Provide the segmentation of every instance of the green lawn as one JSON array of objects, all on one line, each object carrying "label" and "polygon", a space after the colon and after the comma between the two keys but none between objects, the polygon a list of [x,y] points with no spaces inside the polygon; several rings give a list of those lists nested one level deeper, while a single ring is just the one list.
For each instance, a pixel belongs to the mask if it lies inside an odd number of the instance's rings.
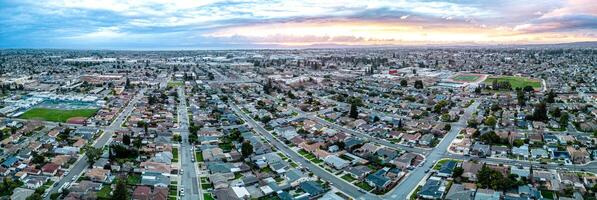
[{"label": "green lawn", "polygon": [[357,186],[362,189],[366,191],[370,191],[374,188],[370,186],[367,183],[363,182],[359,182],[355,184]]},{"label": "green lawn", "polygon": [[354,182],[352,181],[357,180],[351,176],[352,175],[346,174],[341,177],[341,178],[347,181],[348,182]]},{"label": "green lawn", "polygon": [[172,148],[173,160],[171,161],[176,162],[178,162],[178,156],[179,158],[178,152],[178,148]]},{"label": "green lawn", "polygon": [[473,75],[468,75],[460,74],[462,75],[458,75],[452,78],[453,80],[460,81],[469,82],[473,82],[479,79],[480,77],[481,76]]},{"label": "green lawn", "polygon": [[437,170],[441,169],[441,166],[445,163],[451,160],[451,161],[460,162],[460,160],[450,159],[442,159],[438,161],[437,162],[432,169]]},{"label": "green lawn", "polygon": [[412,194],[409,199],[412,200],[416,200],[417,198],[418,193],[421,189],[423,187],[419,185]]},{"label": "green lawn", "polygon": [[219,142],[218,147],[222,149],[223,152],[230,152],[232,149],[233,148],[232,143],[228,142],[226,143],[220,143]]},{"label": "green lawn", "polygon": [[308,153],[308,152],[303,149],[301,149],[297,152],[301,155],[304,156],[310,153]]},{"label": "green lawn", "polygon": [[545,190],[541,190],[541,192],[542,196],[546,199],[554,199],[554,195],[553,191]]},{"label": "green lawn", "polygon": [[179,81],[169,81],[167,84],[168,87],[174,87],[183,86],[184,84],[183,82]]},{"label": "green lawn", "polygon": [[129,174],[127,177],[127,184],[130,185],[136,185],[140,183],[141,181],[141,176],[138,174]]},{"label": "green lawn", "polygon": [[201,185],[202,189],[207,190],[212,188],[213,186],[211,183],[205,184],[202,183]]},{"label": "green lawn", "polygon": [[208,183],[209,182],[207,177],[201,177],[200,180],[201,178],[201,183]]},{"label": "green lawn", "polygon": [[46,121],[61,122],[67,122],[68,119],[75,117],[81,117],[88,118],[94,115],[97,111],[97,109],[85,109],[63,110],[59,109],[37,108],[32,108],[24,113],[18,118],[27,119],[37,119]]},{"label": "green lawn", "polygon": [[111,189],[109,185],[105,185],[107,186],[103,186],[100,191],[96,192],[98,193],[96,194],[98,199],[110,199],[110,195]]},{"label": "green lawn", "polygon": [[235,176],[234,179],[238,179],[243,177],[243,175],[239,172],[234,173]]},{"label": "green lawn", "polygon": [[287,158],[283,153],[279,152],[276,154],[279,155],[282,159],[286,159]]},{"label": "green lawn", "polygon": [[210,195],[212,194],[204,193],[203,196],[204,198],[202,199],[207,200],[216,200]]},{"label": "green lawn", "polygon": [[295,168],[299,167],[297,166],[299,165],[294,162],[290,162],[290,165]]},{"label": "green lawn", "polygon": [[204,160],[202,154],[202,152],[200,151],[195,153],[197,163],[198,162],[203,162]]},{"label": "green lawn", "polygon": [[486,84],[492,84],[493,81],[496,80],[499,82],[504,81],[509,81],[513,89],[518,88],[523,88],[526,86],[531,86],[536,89],[541,88],[541,81],[528,78],[524,77],[508,76],[501,76],[497,77],[489,77],[483,82]]}]

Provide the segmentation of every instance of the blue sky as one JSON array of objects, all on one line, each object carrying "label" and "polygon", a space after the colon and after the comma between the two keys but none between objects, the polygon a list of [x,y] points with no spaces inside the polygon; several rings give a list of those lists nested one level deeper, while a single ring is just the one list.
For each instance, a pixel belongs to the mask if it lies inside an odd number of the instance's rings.
[{"label": "blue sky", "polygon": [[555,43],[597,40],[597,4],[592,0],[552,0],[534,1],[512,0],[451,1],[447,0],[343,1],[286,1],[282,0],[266,1],[249,0],[241,1],[164,1],[160,0],[140,1],[76,1],[0,0],[0,48],[65,48],[88,49],[206,49],[288,47],[307,47],[337,45],[374,45],[475,44],[518,44]]}]

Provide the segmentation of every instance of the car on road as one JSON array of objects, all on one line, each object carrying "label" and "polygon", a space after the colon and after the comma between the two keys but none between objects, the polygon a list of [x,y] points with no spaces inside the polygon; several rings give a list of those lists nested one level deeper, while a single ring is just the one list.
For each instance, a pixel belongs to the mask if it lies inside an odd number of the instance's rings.
[{"label": "car on road", "polygon": [[192,158],[192,162],[195,162],[195,160],[196,159]]},{"label": "car on road", "polygon": [[76,180],[76,176],[73,176],[71,180],[74,181]]},{"label": "car on road", "polygon": [[183,169],[180,169],[180,175],[182,175],[184,171]]}]

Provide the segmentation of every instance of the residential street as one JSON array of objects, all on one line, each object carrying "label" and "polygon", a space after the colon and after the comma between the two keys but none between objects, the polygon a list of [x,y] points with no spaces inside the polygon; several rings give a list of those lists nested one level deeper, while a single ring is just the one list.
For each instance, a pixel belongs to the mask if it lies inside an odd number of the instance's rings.
[{"label": "residential street", "polygon": [[194,200],[198,199],[202,200],[203,196],[201,192],[201,188],[198,181],[198,175],[195,169],[196,163],[192,161],[194,151],[192,149],[193,145],[189,143],[188,139],[189,133],[188,126],[189,128],[189,119],[187,109],[186,97],[185,92],[183,87],[178,87],[178,94],[180,102],[177,108],[179,123],[179,130],[181,135],[182,141],[180,144],[180,159],[181,167],[184,171],[182,175],[179,173],[181,184],[185,195],[180,198],[183,199]]},{"label": "residential street", "polygon": [[427,156],[425,161],[422,166],[417,167],[403,180],[391,191],[387,193],[384,197],[394,199],[409,199],[408,194],[417,187],[418,183],[427,175],[426,171],[430,169],[434,165],[436,161],[445,157],[449,146],[456,137],[461,130],[466,127],[468,119],[472,116],[472,113],[476,110],[480,103],[477,101],[464,110],[465,112],[458,122],[452,124],[451,130],[446,134],[442,140]]},{"label": "residential street", "polygon": [[329,182],[337,188],[346,194],[356,199],[380,199],[379,197],[371,194],[362,192],[362,190],[352,184],[348,183],[340,178],[339,178],[319,167],[307,160],[296,152],[292,150],[285,144],[276,138],[266,130],[253,119],[249,117],[238,108],[236,104],[230,104],[233,111],[249,124],[254,130],[263,136],[275,146],[282,151],[293,160],[297,162],[302,166],[307,168],[317,176]]}]

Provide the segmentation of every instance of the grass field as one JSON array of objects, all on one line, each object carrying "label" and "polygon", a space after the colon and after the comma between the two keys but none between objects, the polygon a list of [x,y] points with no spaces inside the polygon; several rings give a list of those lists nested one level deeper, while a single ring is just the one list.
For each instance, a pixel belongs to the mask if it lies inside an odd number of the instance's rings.
[{"label": "grass field", "polygon": [[178,162],[178,148],[172,148],[172,152],[173,156],[172,162]]},{"label": "grass field", "polygon": [[483,82],[486,84],[492,84],[493,81],[496,80],[499,82],[502,81],[509,81],[513,89],[518,88],[523,88],[526,86],[531,86],[536,89],[542,88],[541,87],[541,81],[523,77],[507,76],[500,76],[498,77],[489,77]]},{"label": "grass field", "polygon": [[108,186],[103,186],[100,191],[98,191],[96,195],[97,195],[97,198],[101,200],[110,199],[111,194],[110,196],[111,188]]},{"label": "grass field", "polygon": [[351,176],[352,175],[346,174],[341,177],[341,178],[347,181],[348,182],[354,182],[352,181],[357,180]]},{"label": "grass field", "polygon": [[46,121],[61,122],[67,122],[67,120],[71,118],[78,117],[88,118],[94,115],[97,111],[97,109],[85,109],[63,110],[59,109],[37,108],[32,108],[20,116],[20,118],[25,119],[37,119]]},{"label": "grass field", "polygon": [[476,81],[480,78],[482,77],[478,75],[467,75],[461,74],[459,75],[458,75],[452,78],[453,80],[457,81],[472,82]]},{"label": "grass field", "polygon": [[204,196],[204,200],[214,200],[214,199],[211,194],[205,193],[202,195]]},{"label": "grass field", "polygon": [[174,87],[183,86],[184,84],[183,82],[179,81],[171,81],[167,83],[167,86],[170,87]]},{"label": "grass field", "polygon": [[370,186],[367,183],[363,182],[359,182],[355,184],[357,186],[362,189],[366,191],[370,191],[374,188]]}]

